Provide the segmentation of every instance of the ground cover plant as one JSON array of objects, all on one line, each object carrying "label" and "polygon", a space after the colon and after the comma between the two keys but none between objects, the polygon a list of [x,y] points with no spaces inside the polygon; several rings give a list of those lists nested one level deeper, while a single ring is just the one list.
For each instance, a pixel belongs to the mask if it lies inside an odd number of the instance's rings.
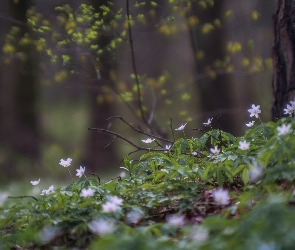
[{"label": "ground cover plant", "polygon": [[[204,123],[203,135],[199,137],[185,138],[186,123],[175,129],[171,124],[171,133],[178,138],[167,145],[167,140],[141,131],[141,134],[149,137],[135,143],[112,131],[106,131],[132,144],[136,150],[144,151],[138,162],[126,157],[122,169],[127,174],[108,180],[102,180],[97,173],[87,173],[87,166],[76,166],[72,159],[61,160],[54,168],[63,167],[71,174],[72,184],[55,190],[54,184],[47,189],[42,186],[42,178],[31,182],[31,185],[40,187],[40,193],[36,195],[10,198],[18,199],[17,203],[9,207],[1,206],[0,219],[1,248],[8,249],[140,249],[291,249],[295,242],[294,180],[295,176],[294,154],[295,146],[294,138],[295,118],[293,118],[294,102],[290,102],[284,112],[291,115],[275,122],[261,123],[259,116],[261,112],[259,105],[254,105],[248,110],[253,120],[247,124],[248,128],[243,137],[237,137],[213,127],[210,119]],[[76,176],[72,173],[76,167]]]},{"label": "ground cover plant", "polygon": [[[221,128],[226,122],[231,125],[225,115],[215,114],[200,127],[188,110],[180,108],[180,104],[194,99],[189,91],[184,91],[188,86],[205,78],[207,87],[212,84],[210,90],[200,94],[200,99],[213,101],[216,92],[225,103],[232,90],[216,80],[230,73],[243,74],[258,73],[272,67],[271,59],[264,59],[254,52],[254,40],[248,41],[248,45],[233,41],[223,43],[219,32],[230,23],[233,12],[229,9],[222,18],[206,19],[206,11],[213,12],[221,9],[220,1],[168,0],[165,9],[159,1],[140,1],[133,3],[126,0],[116,7],[112,1],[92,6],[83,3],[75,7],[68,4],[54,8],[58,15],[47,15],[37,6],[28,9],[22,21],[8,19],[26,27],[26,31],[13,25],[6,37],[2,50],[5,55],[3,62],[8,65],[16,59],[28,63],[33,51],[40,53],[60,70],[54,75],[45,64],[38,65],[46,72],[45,81],[63,82],[68,77],[83,79],[97,84],[98,92],[93,91],[94,103],[100,110],[92,109],[93,124],[102,124],[102,126],[89,128],[89,133],[108,136],[112,138],[105,148],[121,140],[131,148],[117,168],[123,173],[110,179],[103,177],[104,168],[98,169],[95,164],[81,165],[69,155],[50,166],[50,173],[40,173],[17,194],[8,191],[5,203],[0,194],[0,248],[7,249],[220,249],[292,249],[295,242],[294,183],[295,173],[294,158],[295,100],[285,105],[291,97],[291,82],[285,89],[283,81],[292,79],[290,71],[285,78],[284,60],[290,64],[290,44],[288,39],[280,45],[280,39],[286,39],[285,27],[274,48],[274,71],[278,71],[273,79],[274,95],[273,122],[262,122],[261,115],[265,114],[256,103],[248,107],[249,118],[244,135],[238,137]],[[178,81],[172,82],[186,66],[180,69],[181,63],[176,60],[177,68],[164,69],[151,76],[139,71],[138,63],[140,54],[134,43],[141,34],[152,29],[171,38],[176,32],[189,31],[196,70],[194,77],[184,84]],[[72,183],[57,188],[52,178],[49,186],[44,179],[53,173],[55,169],[64,170],[70,177]],[[130,122],[123,116],[111,116],[107,108],[114,100],[121,106],[126,106],[136,119]],[[281,16],[290,16],[286,10],[295,7],[280,0],[277,14],[281,28]],[[211,58],[207,41],[218,39],[218,54]],[[131,55],[130,63],[119,61],[121,51],[127,47]],[[176,125],[173,119],[165,120],[170,112],[184,122]],[[260,13],[255,10],[248,13],[254,23],[259,19]],[[119,126],[112,126],[113,121],[120,123],[135,135],[126,134]],[[160,112],[155,107],[163,100],[167,106],[173,104],[176,108],[161,108]],[[243,49],[251,51],[249,58],[242,58],[239,54]],[[118,62],[126,74],[123,78],[115,68]],[[175,22],[174,14],[183,18],[184,22]],[[179,93],[180,99],[169,100],[174,93]],[[108,120],[102,119],[101,114],[108,115]],[[67,137],[71,138],[72,133],[69,129]],[[221,53],[224,46],[228,54]],[[102,160],[95,155],[95,162]],[[31,192],[24,190],[32,186]],[[293,69],[288,64],[285,69]]]}]

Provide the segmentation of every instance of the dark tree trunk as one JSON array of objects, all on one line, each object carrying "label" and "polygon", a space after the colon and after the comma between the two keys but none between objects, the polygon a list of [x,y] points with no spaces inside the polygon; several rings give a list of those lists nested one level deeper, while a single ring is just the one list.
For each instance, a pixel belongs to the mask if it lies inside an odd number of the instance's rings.
[{"label": "dark tree trunk", "polygon": [[[39,125],[37,113],[37,102],[38,89],[33,71],[34,63],[36,59],[33,55],[29,47],[21,48],[25,55],[25,60],[21,60],[16,56],[11,56],[8,63],[1,66],[0,97],[0,134],[1,148],[0,152],[3,157],[0,164],[5,167],[8,173],[15,176],[15,167],[21,164],[24,172],[28,171],[26,165],[31,166],[39,160],[40,152],[40,142]],[[6,15],[20,22],[26,23],[26,11],[28,8],[28,1],[21,1],[15,5],[12,1],[6,1],[6,5],[4,9]],[[25,25],[22,24],[19,38],[29,31]],[[6,33],[11,26],[10,22],[6,22]]]},{"label": "dark tree trunk", "polygon": [[274,32],[273,59],[273,80],[272,84],[273,88],[273,95],[272,118],[274,121],[284,116],[283,109],[286,108],[287,103],[292,97],[292,93],[295,89],[295,20],[295,1],[289,0],[279,0],[277,10],[274,16]]},{"label": "dark tree trunk", "polygon": [[[112,59],[112,53],[106,50],[100,56],[99,61],[103,67],[100,71],[100,79],[96,78],[98,77],[93,64],[88,67],[92,67],[93,79],[97,79],[96,84],[98,88],[97,88],[89,94],[90,108],[91,119],[90,124],[91,127],[106,128],[108,125],[107,118],[111,117],[113,112],[112,105],[107,99],[107,97],[103,98],[104,101],[98,102],[98,96],[102,96],[105,94],[102,90],[104,86],[111,88],[112,84],[113,84],[110,78],[110,72],[115,69],[115,63]],[[84,161],[89,170],[94,172],[103,171],[105,173],[115,168],[119,162],[118,155],[113,145],[106,148],[104,147],[113,139],[108,135],[94,131],[88,131],[87,144]],[[112,37],[108,36],[100,36],[97,42],[101,48],[105,48],[111,41]],[[100,6],[107,3],[107,1],[95,1],[93,0],[89,3],[95,8],[96,12],[101,11]],[[91,85],[93,83],[92,79]]]},{"label": "dark tree trunk", "polygon": [[[216,28],[208,34],[203,34],[200,29],[200,27],[192,27],[188,22],[193,53],[194,53],[195,65],[196,86],[199,93],[202,111],[204,120],[210,117],[219,117],[221,129],[233,133],[236,126],[236,120],[231,113],[230,110],[234,108],[233,99],[233,94],[230,75],[226,73],[222,74],[217,74],[213,77],[207,77],[203,79],[198,79],[198,76],[208,73],[209,76],[214,70],[213,66],[214,61],[218,59],[223,60],[226,55],[226,33],[224,28]],[[206,9],[201,8],[195,1],[191,9],[190,13],[188,13],[188,18],[193,15],[199,19],[201,23],[211,23],[214,19],[219,18],[223,15],[223,1],[218,0],[214,2],[214,7],[209,7]],[[198,59],[197,56],[198,51],[204,51],[204,56],[202,60]]]}]

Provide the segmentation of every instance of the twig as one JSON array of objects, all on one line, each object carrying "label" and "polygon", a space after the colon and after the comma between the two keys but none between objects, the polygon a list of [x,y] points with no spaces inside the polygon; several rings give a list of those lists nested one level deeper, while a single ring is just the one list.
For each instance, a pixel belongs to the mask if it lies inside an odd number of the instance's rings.
[{"label": "twig", "polygon": [[121,176],[119,176],[109,179],[109,181],[117,179],[119,179],[120,182],[122,180]]},{"label": "twig", "polygon": [[117,137],[114,139],[105,146],[104,148],[107,148],[109,146],[118,139]]},{"label": "twig", "polygon": [[134,47],[132,33],[130,17],[129,2],[129,0],[126,0],[126,8],[128,24],[128,30],[130,47],[131,53],[132,65],[135,76],[135,80],[137,88],[137,90],[138,104],[141,115],[141,117],[144,123],[150,128],[150,127],[144,115],[144,113],[141,98],[141,91],[140,86],[137,69],[135,59]]},{"label": "twig", "polygon": [[39,200],[33,196],[29,196],[25,195],[26,196],[7,196],[7,198],[22,198],[20,199],[25,198],[31,198],[37,201]]},{"label": "twig", "polygon": [[147,135],[147,136],[155,138],[166,142],[173,143],[171,140],[166,139],[159,136],[158,136],[148,133],[144,132],[139,126],[139,129],[136,128],[129,123],[120,116],[114,116],[107,119],[107,121],[108,121],[112,119],[119,119],[135,131],[142,134]]},{"label": "twig", "polygon": [[152,105],[149,118],[148,121],[149,124],[151,124],[153,120],[154,116],[155,109],[156,107],[157,99],[155,93],[155,91],[151,90],[153,98]]},{"label": "twig", "polygon": [[[113,131],[105,129],[97,128],[88,128],[88,130],[97,130],[100,132],[110,134],[116,136],[116,139],[119,138],[128,143],[135,148],[137,149],[133,151],[131,151],[128,155],[128,156],[141,150],[145,151],[154,152],[163,152],[167,151],[167,149],[162,147],[156,140],[156,143],[162,148],[148,148],[139,146],[134,143],[128,139],[121,135]],[[204,156],[206,156],[200,152],[196,151],[199,155]],[[130,126],[136,130],[132,125],[128,124]],[[156,137],[157,136],[149,135],[152,137]],[[170,150],[168,151],[174,152],[174,150]],[[123,161],[123,160],[118,163],[118,165]],[[168,141],[171,142],[173,145],[173,142],[172,141]],[[163,140],[165,139],[161,138],[159,138]],[[113,139],[112,143],[114,141]],[[137,131],[140,132],[142,131]],[[146,134],[148,133],[143,133]],[[190,155],[189,153],[188,155]]]},{"label": "twig", "polygon": [[88,173],[88,174],[96,176],[98,179],[100,185],[100,178],[97,174],[93,173]]},{"label": "twig", "polygon": [[[125,141],[137,149],[137,151],[141,150],[148,151],[154,151],[158,152],[165,151],[167,150],[162,148],[163,149],[150,148],[142,147],[137,145],[123,136],[113,131],[105,129],[97,128],[88,128],[88,130],[97,130],[104,133],[115,135],[116,137],[121,139]],[[154,137],[152,134],[151,137]],[[162,139],[161,137],[160,139]]]},{"label": "twig", "polygon": [[172,118],[170,118],[170,126],[172,133],[174,143],[175,141],[174,130],[173,129],[172,122]]}]

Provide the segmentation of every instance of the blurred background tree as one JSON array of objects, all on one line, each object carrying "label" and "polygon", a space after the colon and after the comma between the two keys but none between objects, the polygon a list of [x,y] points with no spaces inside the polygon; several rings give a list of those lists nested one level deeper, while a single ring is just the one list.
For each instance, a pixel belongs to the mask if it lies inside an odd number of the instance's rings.
[{"label": "blurred background tree", "polygon": [[275,36],[274,40],[273,53],[274,74],[273,79],[273,95],[272,118],[275,121],[283,117],[284,116],[283,112],[286,107],[288,102],[294,98],[295,83],[294,79],[295,79],[294,47],[295,29],[294,30],[295,19],[294,15],[295,11],[295,3],[291,1],[280,0],[278,3],[278,7],[274,16],[274,32]]},{"label": "blurred background tree", "polygon": [[[6,13],[7,17],[17,21],[17,26],[6,19],[6,22],[1,22],[1,29],[2,33],[1,46],[5,54],[10,54],[9,58],[5,58],[1,66],[0,97],[0,163],[3,171],[6,173],[3,177],[7,174],[11,176],[15,174],[16,166],[19,166],[18,173],[23,174],[28,171],[28,168],[36,170],[37,164],[40,164],[41,148],[41,139],[39,117],[37,104],[39,97],[39,85],[37,82],[37,68],[38,62],[37,55],[33,53],[32,49],[27,41],[31,30],[26,24],[27,20],[26,13],[29,8],[29,1],[22,1],[15,5],[12,1],[2,1],[0,9]],[[19,40],[16,46],[11,45],[11,40]],[[10,35],[4,40],[5,34],[10,31]]]},{"label": "blurred background tree", "polygon": [[190,129],[203,126],[203,122],[213,117],[213,125],[238,135],[242,133],[248,120],[247,109],[253,103],[262,105],[262,117],[267,121],[270,117],[271,87],[271,65],[272,25],[271,16],[274,11],[275,2],[266,0],[241,2],[230,0],[215,1],[211,0],[155,1],[78,1],[72,2],[59,0],[42,2],[38,1],[13,1],[7,0],[0,3],[2,40],[2,63],[0,79],[1,97],[1,133],[0,164],[11,170],[11,174],[27,172],[37,165],[40,170],[63,178],[57,162],[62,158],[72,157],[76,166],[85,165],[88,170],[102,174],[119,172],[118,163],[130,150],[129,146],[116,141],[105,148],[114,138],[86,130],[90,127],[111,128],[128,137],[141,141],[128,127],[116,120],[106,121],[109,116],[119,115],[146,130],[171,138],[172,134],[169,127],[171,117],[175,128],[188,121],[186,136],[199,136]]}]

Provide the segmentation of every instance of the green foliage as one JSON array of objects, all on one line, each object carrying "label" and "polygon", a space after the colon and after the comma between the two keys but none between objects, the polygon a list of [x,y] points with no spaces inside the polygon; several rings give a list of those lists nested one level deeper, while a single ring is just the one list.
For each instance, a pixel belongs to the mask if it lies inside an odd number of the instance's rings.
[{"label": "green foliage", "polygon": [[[174,142],[169,150],[161,152],[148,152],[142,155],[138,162],[125,157],[123,169],[130,174],[126,179],[118,178],[100,182],[98,178],[82,178],[66,187],[42,196],[28,197],[13,205],[3,206],[0,211],[0,243],[3,248],[11,248],[17,245],[26,248],[35,247],[39,248],[70,247],[97,249],[258,249],[268,248],[273,249],[291,249],[295,243],[294,210],[295,199],[293,194],[295,173],[294,158],[295,143],[294,138],[295,118],[284,118],[276,123],[272,122],[251,127],[244,136],[239,138],[217,129],[208,131],[198,138],[181,138]],[[230,190],[231,199],[228,204],[220,205],[212,195],[218,187]],[[113,232],[105,233],[92,231],[90,224],[96,220],[104,220],[115,228]],[[119,197],[124,202],[114,211],[106,211],[104,207],[110,197]],[[278,135],[278,127],[289,123],[293,129],[282,135]],[[87,197],[80,195],[89,187],[95,192]],[[171,216],[181,216],[180,222],[171,222]],[[241,147],[242,142],[251,142],[246,148]],[[220,151],[212,151],[213,148]],[[132,213],[137,215],[132,217]]]},{"label": "green foliage", "polygon": [[[268,249],[290,249],[294,244],[294,201],[293,190],[295,174],[294,153],[294,132],[278,136],[277,127],[290,122],[295,129],[295,121],[291,118],[286,118],[275,123],[271,122],[251,127],[241,139],[218,129],[203,132],[202,136],[195,138],[181,138],[175,141],[170,150],[154,151],[150,149],[136,161],[126,156],[123,169],[129,173],[127,179],[117,178],[102,181],[98,178],[83,178],[67,186],[44,195],[25,197],[13,205],[5,205],[0,208],[0,248],[30,248],[131,249]],[[225,10],[225,19],[217,18],[205,21],[201,14],[191,15],[195,7],[205,11],[215,6],[213,0],[191,1],[168,0],[165,6],[169,11],[158,15],[158,9],[163,7],[156,1],[136,1],[128,15],[124,7],[115,9],[111,1],[96,8],[82,3],[76,10],[69,5],[56,7],[55,20],[48,20],[33,7],[28,12],[27,24],[33,32],[29,34],[20,34],[20,29],[12,27],[3,44],[2,51],[7,58],[3,61],[8,64],[12,54],[16,54],[21,60],[25,60],[24,48],[29,46],[48,57],[51,63],[61,65],[61,70],[54,75],[54,81],[60,82],[67,78],[68,74],[79,74],[76,66],[92,66],[99,81],[101,72],[106,72],[114,83],[119,99],[128,104],[142,99],[152,91],[157,101],[164,99],[166,104],[173,103],[169,98],[172,92],[169,83],[173,76],[166,68],[155,78],[133,72],[127,82],[117,80],[116,72],[105,70],[102,62],[106,57],[110,61],[116,61],[118,52],[124,44],[129,45],[137,36],[129,37],[131,29],[146,30],[150,23],[157,32],[167,37],[171,37],[181,30],[189,30],[206,38],[228,22],[236,14],[229,10]],[[228,73],[240,65],[233,66],[234,56],[238,55],[246,48],[253,53],[256,44],[252,39],[247,42],[231,41],[227,43],[227,56],[215,59],[204,67],[208,76],[214,78],[220,69]],[[253,74],[271,67],[271,61],[255,55],[248,58],[241,58],[241,67]],[[231,200],[225,204],[220,204],[214,197],[214,192],[219,189],[229,189]],[[101,90],[103,94],[96,99],[100,102],[110,99],[111,84],[105,83]],[[111,196],[121,199],[123,203],[114,207],[104,208]],[[205,60],[207,51],[196,47],[195,56],[197,61]],[[188,102],[193,99],[189,93],[181,92],[180,97],[181,102]],[[252,11],[251,20],[257,22],[259,18],[259,11]],[[174,21],[178,15],[185,19],[186,25]],[[107,224],[93,230],[93,224],[101,221]],[[188,112],[181,110],[180,115],[186,116]],[[58,26],[58,31],[54,30],[53,23]],[[136,108],[146,109],[145,104]],[[94,194],[83,195],[86,191]],[[179,83],[180,90],[185,85]]]}]

